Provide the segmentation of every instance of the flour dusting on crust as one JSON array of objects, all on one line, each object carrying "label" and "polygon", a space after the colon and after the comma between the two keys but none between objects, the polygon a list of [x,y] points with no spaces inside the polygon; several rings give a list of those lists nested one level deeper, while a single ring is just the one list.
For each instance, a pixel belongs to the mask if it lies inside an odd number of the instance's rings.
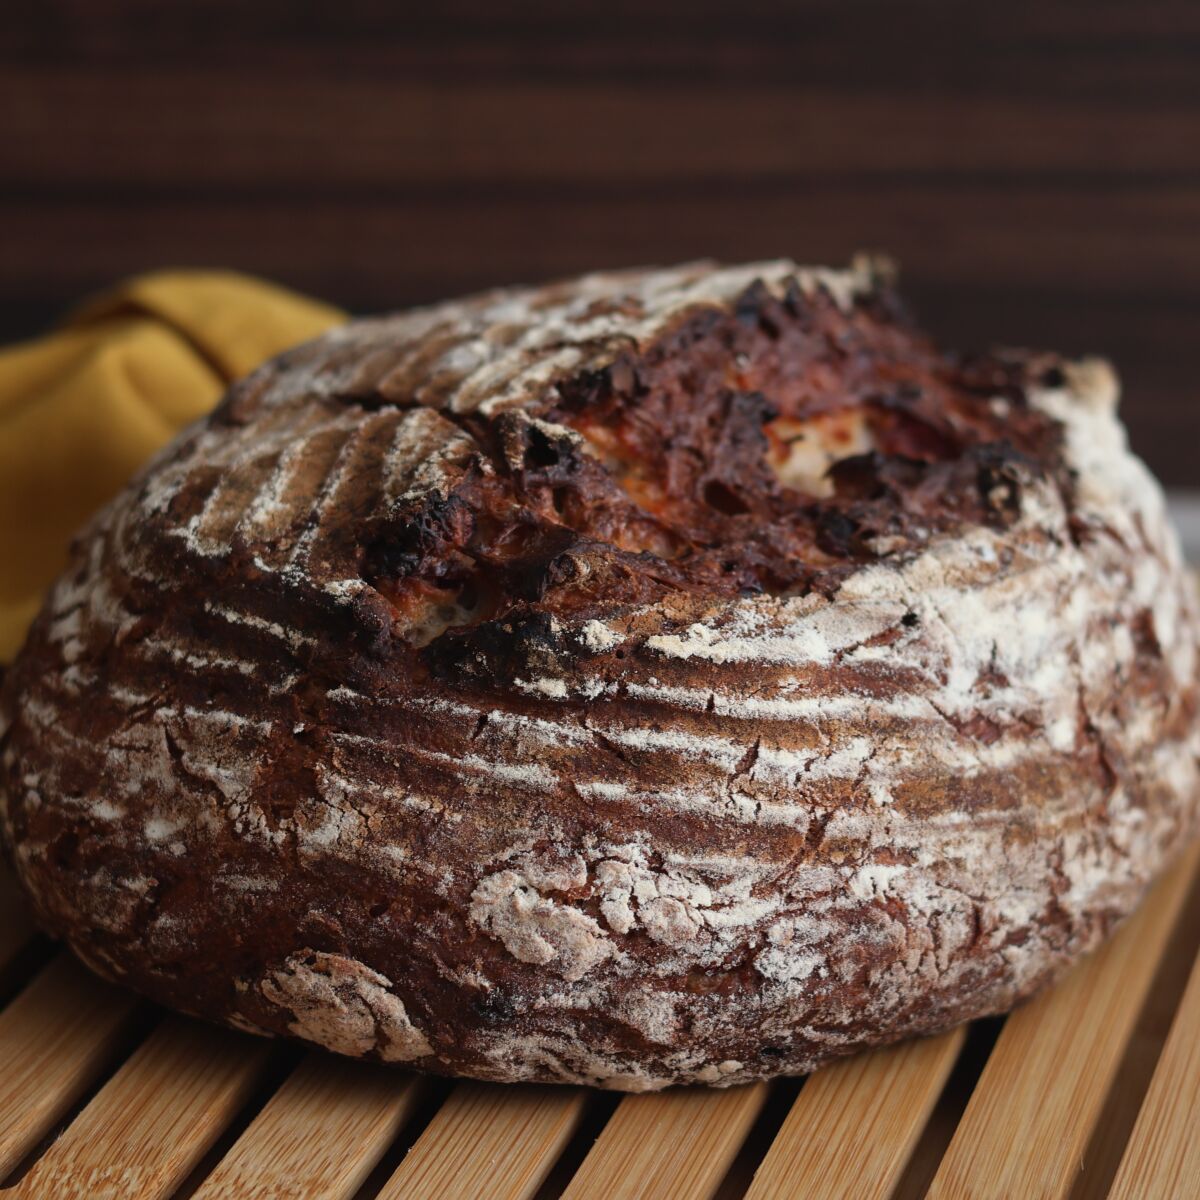
[{"label": "flour dusting on crust", "polygon": [[261,994],[271,1004],[292,1014],[287,1027],[293,1035],[339,1053],[357,1056],[375,1052],[386,1062],[407,1062],[433,1053],[427,1038],[410,1022],[404,1005],[391,990],[390,980],[355,960],[338,955],[310,952],[294,955],[259,983]]}]

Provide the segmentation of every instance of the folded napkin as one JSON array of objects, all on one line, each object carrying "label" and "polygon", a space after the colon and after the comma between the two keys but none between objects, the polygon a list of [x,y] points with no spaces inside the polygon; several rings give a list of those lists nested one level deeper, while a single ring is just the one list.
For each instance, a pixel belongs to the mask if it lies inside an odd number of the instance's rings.
[{"label": "folded napkin", "polygon": [[119,490],[140,464],[184,427],[211,409],[230,382],[286,348],[317,335],[346,318],[339,310],[257,280],[227,272],[179,271],[139,276],[80,306],[56,333],[0,352],[0,664],[13,658],[40,603],[43,591],[63,567],[70,538],[91,513]]}]

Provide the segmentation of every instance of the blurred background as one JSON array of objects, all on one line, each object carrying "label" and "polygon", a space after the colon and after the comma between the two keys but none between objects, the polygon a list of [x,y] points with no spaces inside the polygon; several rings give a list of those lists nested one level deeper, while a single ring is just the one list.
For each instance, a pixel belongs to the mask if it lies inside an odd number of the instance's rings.
[{"label": "blurred background", "polygon": [[838,264],[860,247],[893,253],[918,314],[948,345],[1023,344],[1110,354],[1126,379],[1125,411],[1135,446],[1172,487],[1195,485],[1200,417],[1200,5],[1172,0],[984,4],[885,0],[689,0],[577,0],[556,4],[443,0],[417,7],[369,0],[310,3],[300,0],[46,0],[0,6],[0,340],[39,332],[83,294],[146,267],[218,264],[264,275],[360,312],[397,307],[491,284],[536,280],[592,268],[713,256],[728,260],[780,255]]}]

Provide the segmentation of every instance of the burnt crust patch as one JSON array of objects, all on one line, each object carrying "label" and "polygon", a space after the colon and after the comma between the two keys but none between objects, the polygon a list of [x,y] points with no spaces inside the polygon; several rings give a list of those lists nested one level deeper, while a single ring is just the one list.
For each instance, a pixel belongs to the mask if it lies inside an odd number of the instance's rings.
[{"label": "burnt crust patch", "polygon": [[[534,612],[578,619],[683,593],[712,596],[832,594],[848,574],[881,557],[915,553],[932,538],[976,523],[1004,527],[1019,518],[1023,485],[1051,478],[1070,501],[1057,424],[1026,403],[1031,371],[1053,371],[1044,361],[1010,355],[957,358],[942,353],[908,322],[891,294],[877,290],[844,309],[823,287],[804,295],[793,283],[779,298],[757,279],[725,310],[708,306],[687,314],[642,350],[625,347],[603,368],[564,374],[536,404],[464,421],[488,470],[467,470],[446,495],[431,495],[381,534],[366,552],[363,577],[394,603],[399,637],[421,647],[443,637],[455,644],[426,657],[431,663],[462,662],[469,641],[486,658],[507,629],[525,628]],[[798,443],[829,442],[809,489],[785,470]],[[854,436],[871,447],[855,453]]]}]

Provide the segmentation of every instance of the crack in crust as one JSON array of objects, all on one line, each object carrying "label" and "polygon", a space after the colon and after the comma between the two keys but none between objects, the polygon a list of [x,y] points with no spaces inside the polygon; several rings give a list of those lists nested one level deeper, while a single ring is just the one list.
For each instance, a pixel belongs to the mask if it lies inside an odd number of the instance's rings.
[{"label": "crack in crust", "polygon": [[100,971],[170,1005],[256,1031],[299,1036],[343,1052],[480,1078],[573,1081],[631,1090],[802,1073],[830,1057],[1011,1007],[1105,937],[1196,824],[1195,601],[1156,487],[1126,448],[1108,368],[1038,355],[945,356],[909,323],[871,269],[817,273],[786,262],[587,277],[548,288],[497,293],[350,326],[266,365],[155,461],[84,533],[0,693],[0,820],[7,849],[44,925]]}]

